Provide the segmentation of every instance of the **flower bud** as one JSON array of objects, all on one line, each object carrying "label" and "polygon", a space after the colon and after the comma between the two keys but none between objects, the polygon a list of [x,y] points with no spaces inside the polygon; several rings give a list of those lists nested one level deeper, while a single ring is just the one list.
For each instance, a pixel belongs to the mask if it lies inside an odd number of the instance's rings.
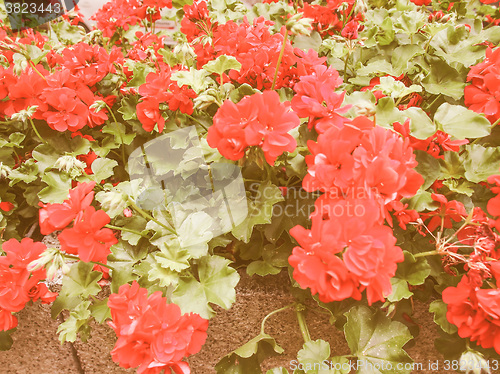
[{"label": "flower bud", "polygon": [[44,268],[46,269],[46,279],[53,280],[57,276],[57,272],[60,270],[65,274],[69,273],[70,267],[66,263],[63,253],[61,253],[59,249],[53,248],[47,248],[40,256],[39,258],[35,260],[28,264],[27,269],[28,271],[32,272],[39,269]]},{"label": "flower bud", "polygon": [[86,166],[87,165],[83,162],[70,155],[65,155],[58,158],[54,164],[54,168],[58,169],[59,171],[63,171],[69,173],[72,178],[78,176],[82,174]]},{"label": "flower bud", "polygon": [[93,109],[96,113],[99,112],[105,108],[106,108],[107,104],[102,100],[97,100],[88,108]]},{"label": "flower bud", "polygon": [[465,374],[474,374],[491,373],[488,362],[480,352],[469,349],[462,354],[459,361],[460,363],[460,370],[465,372]]},{"label": "flower bud", "polygon": [[196,58],[196,54],[194,50],[189,43],[180,43],[175,46],[175,47],[173,51],[174,56],[184,65],[186,66]]},{"label": "flower bud", "polygon": [[105,192],[102,191],[96,194],[96,198],[101,204],[103,210],[112,218],[116,217],[118,215],[123,212],[123,211],[127,206],[126,199],[122,193],[117,191],[113,191]]},{"label": "flower bud", "polygon": [[302,18],[296,22],[291,28],[290,30],[292,34],[297,35],[305,35],[309,36],[311,32],[312,28],[312,19],[308,18]]},{"label": "flower bud", "polygon": [[3,165],[3,162],[0,162],[0,179],[4,178],[8,178],[8,177],[12,171],[12,169],[6,165]]},{"label": "flower bud", "polygon": [[18,121],[25,122],[33,116],[39,106],[35,105],[31,106],[26,109],[13,114],[11,117],[12,120],[16,120]]}]

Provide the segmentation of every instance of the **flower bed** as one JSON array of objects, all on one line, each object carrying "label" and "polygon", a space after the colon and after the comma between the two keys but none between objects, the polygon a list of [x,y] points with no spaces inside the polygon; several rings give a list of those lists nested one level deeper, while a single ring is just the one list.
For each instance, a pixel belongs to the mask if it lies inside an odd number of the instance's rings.
[{"label": "flower bed", "polygon": [[[268,317],[293,309],[304,343],[293,366],[266,369],[266,374],[335,372],[339,373],[412,372],[415,363],[405,350],[420,333],[413,317],[415,299],[427,303],[441,334],[435,344],[445,359],[442,370],[495,372],[500,352],[499,241],[500,148],[497,125],[500,120],[500,99],[498,95],[499,11],[487,1],[396,0],[256,3],[251,9],[238,2],[112,0],[95,15],[98,28],[86,34],[78,25],[78,15],[51,21],[45,29],[14,32],[5,23],[0,30],[0,229],[3,254],[0,258],[0,348],[9,350],[18,321],[16,316],[30,301],[50,304],[53,319],[65,311],[67,318],[57,327],[61,343],[88,340],[93,322],[109,324],[118,338],[110,356],[122,368],[137,368],[137,373],[191,372],[186,358],[199,352],[207,338],[209,320],[216,315],[214,307],[231,309],[241,268],[252,278],[280,274],[289,278],[292,301],[266,316],[256,337],[219,360],[215,372],[259,373],[265,360],[284,351],[266,330]],[[342,355],[324,339],[311,339],[306,313],[327,313],[334,328],[343,332],[351,354]],[[165,15],[180,25],[179,32],[154,30],[162,8],[171,9]],[[56,235],[60,248],[40,243],[45,235]],[[96,296],[108,286],[111,294],[104,299]],[[47,287],[62,277],[60,290]]]}]

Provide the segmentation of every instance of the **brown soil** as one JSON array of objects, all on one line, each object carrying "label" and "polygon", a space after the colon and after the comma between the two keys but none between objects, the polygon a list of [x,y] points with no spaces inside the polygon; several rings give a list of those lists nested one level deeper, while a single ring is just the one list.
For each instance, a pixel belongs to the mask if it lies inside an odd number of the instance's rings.
[{"label": "brown soil", "polygon": [[[200,352],[189,359],[193,374],[215,374],[214,366],[223,357],[258,334],[262,319],[270,312],[293,302],[293,297],[289,294],[286,279],[281,276],[272,276],[264,278],[256,277],[251,278],[242,273],[242,278],[237,289],[237,301],[229,311],[217,308],[217,316],[211,320],[208,332],[208,340]],[[79,374],[74,361],[71,348],[68,343],[61,346],[56,333],[59,322],[50,319],[50,307],[38,303],[27,307],[18,314],[19,322],[18,330],[13,334],[14,344],[10,351],[0,353],[0,373],[11,374]],[[106,326],[94,325],[91,339],[86,343],[76,342],[74,345],[85,374],[110,374],[135,373],[132,369],[126,370],[121,368],[111,360],[109,353],[113,347],[116,338],[113,331]],[[290,361],[296,359],[297,352],[303,344],[295,314],[291,309],[272,316],[266,323],[266,332],[277,339],[278,344],[284,348],[285,353],[267,360],[262,364],[264,371],[280,365],[290,369]],[[432,320],[432,315],[427,311],[428,305],[416,302],[414,320],[420,325],[421,331],[415,345],[406,350],[416,363],[422,363],[425,370],[429,360],[434,361],[439,360],[443,366],[443,357],[434,349],[434,340],[437,335],[437,326]],[[330,343],[333,355],[350,354],[342,332],[328,323],[328,316],[320,313],[310,313],[306,316],[312,339],[324,339]],[[446,371],[415,370],[414,373],[446,374]]]}]

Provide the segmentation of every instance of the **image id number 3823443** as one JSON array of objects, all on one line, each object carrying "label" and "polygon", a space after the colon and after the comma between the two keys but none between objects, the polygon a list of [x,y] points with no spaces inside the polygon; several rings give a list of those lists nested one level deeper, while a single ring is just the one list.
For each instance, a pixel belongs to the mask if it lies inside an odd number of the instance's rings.
[{"label": "image id number 3823443", "polygon": [[64,11],[62,5],[58,2],[51,3],[50,1],[27,2],[23,1],[13,1],[5,0],[5,6],[7,13],[12,14],[38,14],[51,13],[60,14]]}]

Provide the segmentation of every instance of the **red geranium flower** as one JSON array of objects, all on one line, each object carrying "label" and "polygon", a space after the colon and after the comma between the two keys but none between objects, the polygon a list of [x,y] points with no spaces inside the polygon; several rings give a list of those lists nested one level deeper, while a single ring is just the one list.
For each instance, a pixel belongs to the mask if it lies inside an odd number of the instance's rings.
[{"label": "red geranium flower", "polygon": [[94,192],[92,191],[95,185],[95,182],[90,182],[86,183],[79,183],[77,187],[69,191],[69,199],[65,200],[62,204],[39,204],[42,208],[39,212],[39,217],[40,231],[42,235],[48,235],[56,230],[60,230],[68,226],[77,216],[80,212],[89,207],[93,200],[94,196]]},{"label": "red geranium flower", "polygon": [[111,230],[103,227],[110,222],[110,217],[102,210],[96,211],[94,207],[90,206],[83,213],[75,222],[73,227],[64,229],[58,238],[61,243],[61,249],[67,253],[78,254],[81,260],[85,262],[92,261],[106,263],[107,257],[111,252],[110,247],[118,242],[118,241]]},{"label": "red geranium flower", "polygon": [[290,111],[288,105],[280,102],[278,94],[274,91],[267,91],[259,93],[243,98],[237,105],[227,99],[214,117],[214,125],[209,128],[207,139],[209,145],[213,148],[217,148],[224,157],[234,160],[240,159],[244,154],[245,149],[249,146],[258,146],[262,148],[267,162],[272,165],[278,156],[286,152],[292,152],[296,146],[296,140],[287,132],[300,125],[300,120],[295,113]]},{"label": "red geranium flower", "polygon": [[135,280],[132,285],[126,284],[121,286],[118,293],[110,295],[108,305],[111,311],[112,321],[108,323],[114,330],[118,337],[116,344],[111,353],[113,360],[125,368],[138,367],[137,372],[144,374],[156,374],[165,369],[171,369],[178,374],[189,373],[189,366],[182,359],[199,351],[206,340],[206,332],[208,325],[208,321],[193,313],[182,315],[179,307],[175,304],[168,304],[162,294],[158,291],[149,296],[147,289],[141,288]]}]

